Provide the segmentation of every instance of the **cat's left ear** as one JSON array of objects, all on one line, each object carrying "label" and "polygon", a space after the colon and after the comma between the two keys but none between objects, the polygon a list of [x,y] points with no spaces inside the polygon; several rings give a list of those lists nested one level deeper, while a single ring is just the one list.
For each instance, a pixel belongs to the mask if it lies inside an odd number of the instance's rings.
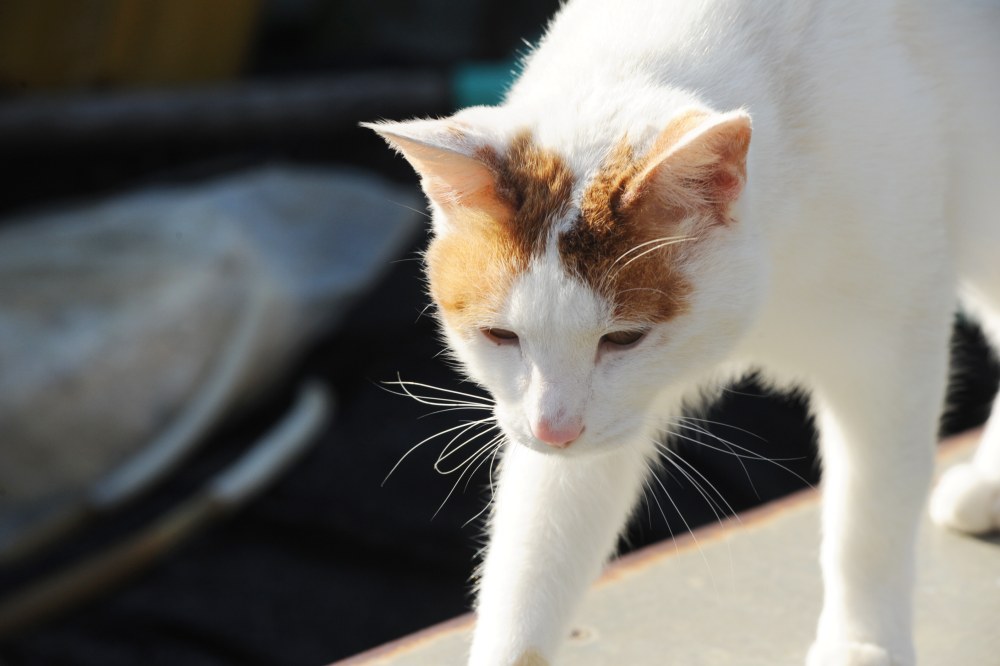
[{"label": "cat's left ear", "polygon": [[656,203],[709,213],[722,221],[728,221],[729,208],[742,194],[746,180],[746,162],[751,136],[751,117],[743,110],[726,113],[718,113],[702,110],[692,110],[676,117],[661,134],[646,163],[629,185],[623,197],[623,204]]},{"label": "cat's left ear", "polygon": [[[459,209],[475,209],[491,214],[503,214],[506,203],[496,192],[496,177],[489,159],[495,154],[488,149],[488,142],[468,128],[450,119],[438,120],[419,120],[404,122],[361,123],[376,132],[407,160],[420,176],[423,189],[430,200],[448,214],[454,213]],[[442,220],[435,220],[436,224],[442,224]]]}]

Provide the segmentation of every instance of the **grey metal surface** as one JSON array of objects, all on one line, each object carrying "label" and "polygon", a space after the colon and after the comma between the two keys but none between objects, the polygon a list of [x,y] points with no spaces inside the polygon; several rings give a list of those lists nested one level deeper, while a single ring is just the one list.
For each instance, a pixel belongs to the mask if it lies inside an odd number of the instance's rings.
[{"label": "grey metal surface", "polygon": [[369,174],[353,170],[273,165],[186,186],[158,186],[65,208],[24,214],[4,221],[0,234],[0,473],[0,560],[31,530],[68,506],[99,512],[120,505],[173,470],[232,409],[273,385],[318,337],[325,336],[418,231],[422,223],[415,194]]},{"label": "grey metal surface", "polygon": [[[770,505],[729,523],[697,531],[693,537],[648,548],[615,563],[589,593],[559,663],[575,665],[801,666],[810,642],[820,606],[818,493],[808,492]],[[922,532],[916,607],[917,650],[922,665],[1000,666],[1000,537],[977,539],[943,531],[926,524]],[[472,617],[464,617],[345,661],[340,665],[442,666],[464,663],[472,624]],[[942,468],[969,454],[973,439],[966,437],[947,446],[939,460]]]}]

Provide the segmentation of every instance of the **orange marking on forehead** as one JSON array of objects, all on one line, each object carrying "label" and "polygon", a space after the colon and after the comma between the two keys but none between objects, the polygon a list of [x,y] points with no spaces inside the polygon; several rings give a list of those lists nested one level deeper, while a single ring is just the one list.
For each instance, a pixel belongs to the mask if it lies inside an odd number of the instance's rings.
[{"label": "orange marking on forehead", "polygon": [[431,294],[449,323],[459,326],[481,326],[489,323],[491,314],[497,311],[516,274],[522,270],[522,260],[510,235],[488,215],[469,213],[460,222],[461,230],[437,236],[431,243],[425,257]]},{"label": "orange marking on forehead", "polygon": [[494,173],[495,183],[462,209],[454,212],[450,221],[454,230],[441,235],[431,243],[426,256],[431,293],[450,323],[461,327],[480,326],[489,323],[498,311],[516,276],[526,270],[532,257],[542,253],[554,220],[568,209],[574,181],[572,172],[559,156],[536,145],[528,132],[516,136],[504,154],[490,148],[483,148],[475,156]]},{"label": "orange marking on forehead", "polygon": [[649,161],[663,154],[704,117],[704,112],[692,111],[678,116],[659,136],[644,158],[638,159],[628,141],[624,139],[611,151],[602,168],[583,194],[579,218],[571,229],[561,235],[559,242],[560,254],[567,268],[611,303],[616,319],[654,323],[668,320],[685,310],[691,287],[677,266],[677,259],[683,251],[683,242],[670,242],[672,222],[679,221],[685,213],[682,207],[666,205],[660,200],[655,212],[642,204],[645,197],[639,197],[638,205],[629,205],[625,198]]},{"label": "orange marking on forehead", "polygon": [[492,169],[496,175],[498,195],[505,201],[512,211],[512,215],[497,221],[503,225],[525,259],[542,252],[552,222],[568,208],[574,182],[573,174],[561,157],[534,144],[529,133],[523,132],[514,137],[506,155],[502,157],[491,151],[480,156]]}]

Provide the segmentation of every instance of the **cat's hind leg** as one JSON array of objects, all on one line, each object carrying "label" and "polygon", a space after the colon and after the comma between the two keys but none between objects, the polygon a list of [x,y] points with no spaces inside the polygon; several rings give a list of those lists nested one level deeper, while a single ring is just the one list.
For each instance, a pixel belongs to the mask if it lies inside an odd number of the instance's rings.
[{"label": "cat's hind leg", "polygon": [[817,357],[812,364],[814,404],[820,429],[823,460],[823,533],[821,556],[824,585],[824,600],[816,637],[807,661],[808,666],[912,666],[916,661],[912,639],[912,588],[915,575],[916,536],[932,474],[937,417],[943,401],[947,371],[948,308],[946,303],[937,308],[901,310],[878,318],[846,317],[828,333],[816,330]]},{"label": "cat's hind leg", "polygon": [[[997,175],[1000,171],[1000,126],[983,118],[995,118],[1000,109],[1000,86],[983,84],[985,75],[995,77],[996,63],[1000,61],[1000,7],[993,3],[963,3],[940,4],[937,26],[948,39],[948,48],[940,53],[948,77],[944,84],[951,89],[949,148],[952,153],[951,194],[945,216],[953,230],[953,245],[964,306],[977,317],[995,351],[1000,351],[1000,218],[997,214]],[[938,524],[969,533],[983,533],[1000,528],[1000,403],[995,403],[974,459],[947,471],[933,493],[930,506],[931,517]]]},{"label": "cat's hind leg", "polygon": [[[1000,529],[1000,401],[996,401],[977,450],[970,461],[956,465],[945,472],[934,491],[930,503],[931,518],[937,524],[971,534],[982,534]],[[994,277],[993,299],[981,290],[970,287],[967,291],[965,300],[970,310],[977,315],[987,337],[992,343],[995,350],[1000,350],[1000,259],[998,259]]]}]

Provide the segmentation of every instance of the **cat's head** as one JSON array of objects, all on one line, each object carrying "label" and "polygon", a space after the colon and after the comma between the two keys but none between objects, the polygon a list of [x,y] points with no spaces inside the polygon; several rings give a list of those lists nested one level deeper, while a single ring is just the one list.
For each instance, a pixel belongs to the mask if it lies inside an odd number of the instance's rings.
[{"label": "cat's head", "polygon": [[749,325],[757,264],[752,235],[739,220],[751,131],[750,118],[740,111],[721,114],[693,107],[673,115],[664,126],[641,137],[622,136],[587,157],[540,145],[530,129],[500,130],[486,109],[469,110],[449,119],[369,125],[409,160],[420,176],[433,213],[434,236],[426,255],[427,275],[448,342],[470,376],[492,393],[499,423],[510,440],[538,450],[569,454],[600,450],[650,436],[657,425],[651,415],[676,389],[725,357]]}]

